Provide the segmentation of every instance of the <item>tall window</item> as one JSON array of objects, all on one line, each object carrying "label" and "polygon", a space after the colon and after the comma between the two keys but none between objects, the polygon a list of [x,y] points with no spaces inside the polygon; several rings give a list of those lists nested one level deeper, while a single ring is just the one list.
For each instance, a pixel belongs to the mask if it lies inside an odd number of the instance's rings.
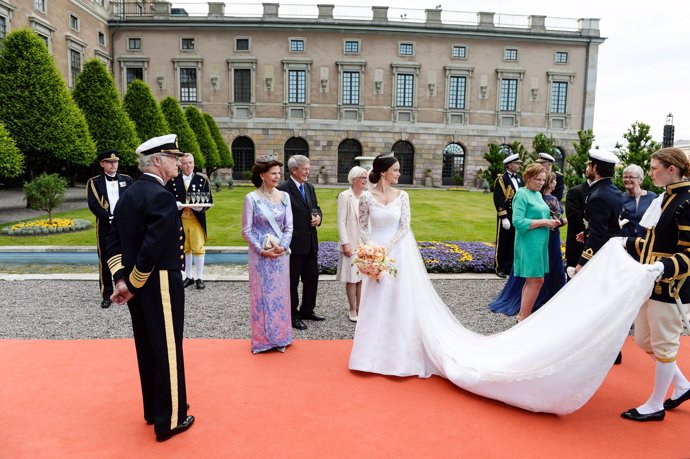
[{"label": "tall window", "polygon": [[0,16],[0,42],[6,37],[7,29],[7,18],[3,16]]},{"label": "tall window", "polygon": [[126,81],[128,85],[136,79],[142,80],[143,82],[143,68],[139,67],[132,67],[126,69]]},{"label": "tall window", "polygon": [[414,162],[414,148],[412,144],[406,141],[398,141],[393,145],[392,150],[400,165],[400,175],[398,183],[405,184],[412,184],[413,180]]},{"label": "tall window", "polygon": [[103,32],[99,31],[98,32],[98,42],[100,46],[105,46],[105,35]]},{"label": "tall window", "polygon": [[76,79],[81,70],[81,56],[80,52],[72,49],[70,49],[70,58],[71,80],[71,86],[73,87],[76,81]]},{"label": "tall window", "polygon": [[234,103],[251,103],[251,69],[234,69]]},{"label": "tall window", "polygon": [[197,102],[197,68],[180,68],[180,102]]},{"label": "tall window", "polygon": [[41,12],[46,12],[46,1],[48,0],[34,0],[34,5],[35,9]]},{"label": "tall window", "polygon": [[444,148],[443,153],[442,182],[443,185],[455,185],[460,186],[464,184],[464,167],[465,151],[463,147],[456,143],[451,143]]},{"label": "tall window", "polygon": [[305,97],[306,93],[306,70],[288,70],[288,103],[305,103],[306,99]]},{"label": "tall window", "polygon": [[397,74],[396,97],[396,107],[413,107],[413,91],[414,75],[410,74]]},{"label": "tall window", "polygon": [[517,101],[517,87],[518,79],[502,79],[501,82],[500,111],[516,111]]},{"label": "tall window", "polygon": [[233,171],[233,179],[246,179],[245,172],[248,172],[251,176],[251,170],[254,163],[255,150],[253,141],[249,137],[241,136],[232,141],[231,149],[234,162]]},{"label": "tall window", "polygon": [[568,86],[568,82],[563,82],[556,81],[552,82],[551,95],[551,113],[566,113],[567,98]]},{"label": "tall window", "polygon": [[70,28],[76,31],[79,31],[79,18],[76,16],[72,14],[70,14],[69,19]]},{"label": "tall window", "polygon": [[466,77],[462,76],[450,76],[449,95],[449,109],[465,109],[465,97],[466,81]]},{"label": "tall window", "polygon": [[360,91],[360,72],[343,72],[343,104],[348,105],[358,105],[360,99],[359,95]]},{"label": "tall window", "polygon": [[357,140],[351,139],[346,139],[339,144],[338,149],[338,158],[337,162],[338,166],[337,174],[338,178],[337,179],[339,183],[347,183],[347,177],[349,172],[356,164],[355,158],[362,155],[362,146]]}]

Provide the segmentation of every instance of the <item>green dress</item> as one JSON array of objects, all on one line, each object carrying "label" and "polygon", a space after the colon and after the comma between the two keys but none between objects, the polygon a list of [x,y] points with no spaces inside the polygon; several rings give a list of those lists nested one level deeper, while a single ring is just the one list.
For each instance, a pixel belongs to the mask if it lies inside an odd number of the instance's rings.
[{"label": "green dress", "polygon": [[550,209],[544,201],[540,192],[523,187],[518,189],[513,200],[512,206],[513,210],[512,221],[516,231],[514,250],[514,275],[522,277],[542,277],[549,272],[548,243],[550,229],[546,227],[529,229],[533,219],[550,219]]}]

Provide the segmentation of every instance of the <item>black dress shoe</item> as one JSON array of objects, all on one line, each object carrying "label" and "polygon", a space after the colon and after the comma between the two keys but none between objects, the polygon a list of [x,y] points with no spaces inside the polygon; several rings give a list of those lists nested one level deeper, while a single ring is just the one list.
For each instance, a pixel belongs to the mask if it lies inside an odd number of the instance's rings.
[{"label": "black dress shoe", "polygon": [[670,398],[665,401],[663,405],[665,410],[671,410],[676,408],[685,401],[690,399],[690,390],[688,390],[678,398],[679,399],[674,400]]},{"label": "black dress shoe", "polygon": [[501,278],[505,278],[507,277],[506,273],[505,273],[501,271],[497,271],[496,275]]},{"label": "black dress shoe", "polygon": [[614,365],[620,365],[622,362],[622,354],[620,351],[614,362]]},{"label": "black dress shoe", "polygon": [[109,308],[112,303],[112,302],[108,297],[107,299],[103,299],[101,304],[101,308]]},{"label": "black dress shoe", "polygon": [[183,283],[183,288],[186,288],[194,284],[195,283],[193,279],[189,278],[186,278]]},{"label": "black dress shoe", "polygon": [[292,321],[292,327],[295,329],[301,330],[305,330],[307,329],[307,325],[303,322],[301,320],[297,319]]},{"label": "black dress shoe", "polygon": [[301,320],[320,321],[324,321],[326,317],[319,316],[313,313],[306,315],[304,315],[300,314],[300,318]]},{"label": "black dress shoe", "polygon": [[203,280],[199,279],[197,279],[196,282],[196,288],[199,289],[205,289],[206,287],[206,286]]},{"label": "black dress shoe", "polygon": [[659,421],[663,421],[665,416],[665,410],[662,410],[647,414],[641,414],[634,408],[620,414],[625,419],[631,420],[639,422]]},{"label": "black dress shoe", "polygon": [[[153,425],[154,423],[154,421],[146,419],[145,418],[147,425]],[[188,404],[186,404],[186,410],[188,411],[190,407],[190,405]]]},{"label": "black dress shoe", "polygon": [[167,432],[160,434],[156,434],[156,441],[161,442],[168,440],[173,436],[183,432],[189,429],[194,422],[195,418],[190,415],[180,424],[174,428]]}]

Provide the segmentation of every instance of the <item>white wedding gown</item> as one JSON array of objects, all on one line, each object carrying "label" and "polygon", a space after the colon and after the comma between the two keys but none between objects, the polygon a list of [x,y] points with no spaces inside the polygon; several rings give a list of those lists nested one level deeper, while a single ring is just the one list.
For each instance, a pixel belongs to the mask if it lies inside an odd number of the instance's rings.
[{"label": "white wedding gown", "polygon": [[360,308],[349,365],[350,369],[388,375],[428,377],[434,375],[445,377],[462,389],[531,411],[565,414],[575,411],[586,403],[600,386],[620,350],[641,305],[651,294],[656,274],[631,258],[617,240],[611,241],[556,295],[534,315],[508,330],[491,336],[479,335],[463,327],[439,297],[430,281],[409,225],[410,221],[409,198],[405,192],[385,207],[366,192],[360,201],[360,223],[364,243],[386,244],[398,270],[397,278],[386,275],[378,282],[363,278]]}]

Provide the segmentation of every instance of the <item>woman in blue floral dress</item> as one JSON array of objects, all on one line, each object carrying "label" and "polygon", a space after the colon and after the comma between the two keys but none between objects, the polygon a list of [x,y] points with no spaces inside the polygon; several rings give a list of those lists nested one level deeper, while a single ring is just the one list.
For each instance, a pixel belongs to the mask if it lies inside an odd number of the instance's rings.
[{"label": "woman in blue floral dress", "polygon": [[292,211],[288,194],[276,188],[280,180],[282,163],[276,160],[275,154],[258,158],[252,169],[252,182],[258,189],[245,196],[242,215],[242,233],[249,246],[248,255],[251,321],[251,349],[254,354],[273,349],[283,352],[293,339],[290,306],[289,249],[293,231]]}]

